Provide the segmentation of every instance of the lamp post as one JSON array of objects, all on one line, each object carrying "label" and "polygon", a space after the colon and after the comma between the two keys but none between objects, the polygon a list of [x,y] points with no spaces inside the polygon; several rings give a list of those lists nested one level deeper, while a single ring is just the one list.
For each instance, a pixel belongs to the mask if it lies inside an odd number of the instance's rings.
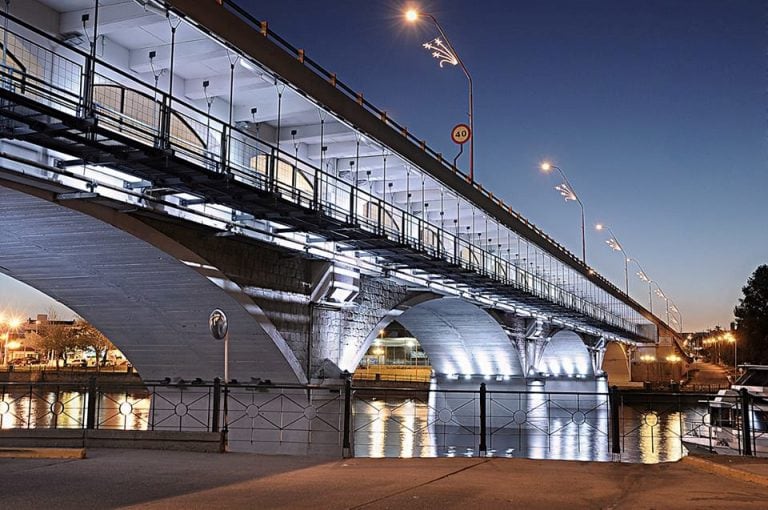
[{"label": "lamp post", "polygon": [[473,93],[473,80],[467,68],[451,43],[442,27],[435,17],[429,13],[419,11],[415,9],[409,9],[405,14],[406,21],[410,23],[415,23],[421,18],[426,18],[430,20],[438,30],[440,37],[436,38],[432,41],[424,44],[423,47],[432,52],[433,57],[437,58],[441,68],[444,64],[459,65],[464,73],[468,81],[468,116],[470,132],[470,152],[469,157],[470,161],[469,174],[470,182],[474,182],[474,134]]},{"label": "lamp post", "polygon": [[679,320],[679,332],[682,333],[683,331],[683,318],[682,314],[679,309],[674,303],[672,300],[669,300],[671,304],[670,309],[673,313],[677,315]]},{"label": "lamp post", "polygon": [[606,242],[610,248],[616,251],[620,251],[624,257],[625,281],[625,294],[629,296],[628,277],[628,264],[631,259],[627,254],[623,248],[623,245],[619,241],[617,237],[609,227],[603,224],[596,224],[596,230],[600,231],[607,230],[611,237],[610,239],[606,241]]},{"label": "lamp post", "polygon": [[664,293],[660,287],[656,284],[657,290],[656,288],[656,293],[658,297],[662,298],[665,302],[666,308],[666,320],[667,326],[669,323],[669,310],[670,312],[669,305],[669,300]]},{"label": "lamp post", "polygon": [[649,310],[652,315],[653,313],[653,308],[652,289],[652,285],[655,284],[658,286],[655,281],[649,278],[642,268],[637,274],[640,279],[648,284],[649,306]]},{"label": "lamp post", "polygon": [[8,365],[8,351],[10,336],[11,332],[16,330],[20,326],[22,322],[20,319],[13,317],[8,317],[0,316],[0,328],[3,332],[3,365]]},{"label": "lamp post", "polygon": [[544,162],[539,166],[543,172],[547,173],[554,169],[558,171],[560,175],[563,179],[564,183],[557,186],[554,188],[564,197],[565,201],[575,201],[579,204],[581,211],[581,229],[582,251],[582,261],[586,266],[585,220],[584,207],[582,202],[576,193],[574,188],[569,181],[563,170],[559,167],[548,162]]}]

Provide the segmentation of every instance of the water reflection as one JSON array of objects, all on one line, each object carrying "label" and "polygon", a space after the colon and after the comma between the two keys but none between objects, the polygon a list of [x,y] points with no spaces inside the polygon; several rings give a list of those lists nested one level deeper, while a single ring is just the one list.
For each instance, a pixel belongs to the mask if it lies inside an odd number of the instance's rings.
[{"label": "water reflection", "polygon": [[[617,457],[611,454],[610,415],[607,392],[587,393],[566,393],[563,387],[548,384],[546,388],[541,384],[530,384],[517,391],[489,391],[487,399],[487,446],[489,455],[525,458],[640,462],[651,463],[677,460],[686,453],[680,437],[698,431],[706,420],[706,408],[697,403],[687,407],[658,400],[633,403],[630,394],[624,399],[619,416],[621,454]],[[430,392],[392,393],[357,393],[353,401],[353,440],[355,455],[362,457],[450,457],[479,455],[479,399],[476,391],[446,392],[433,387]],[[207,389],[188,389],[174,394],[137,392],[99,394],[94,418],[96,428],[131,430],[207,430],[210,410]],[[88,416],[87,394],[75,390],[31,391],[4,394],[0,400],[0,428],[85,428]]]},{"label": "water reflection", "polygon": [[[18,393],[10,392],[5,394],[0,402],[0,429],[21,428],[53,428],[72,429],[85,428],[88,411],[87,395],[79,391],[32,391]],[[96,428],[106,429],[145,430],[149,429],[150,403],[149,395],[145,393],[101,393],[98,398],[95,417]]]},{"label": "water reflection", "polygon": [[[625,402],[620,411],[620,441],[622,453],[616,456],[611,453],[610,428],[610,412],[607,394],[547,393],[543,387],[534,385],[523,392],[489,392],[487,408],[487,437],[488,455],[525,458],[655,463],[679,460],[685,453],[681,439],[686,432],[684,423],[701,420],[702,409],[696,405],[687,408],[671,409],[660,405],[658,409],[648,409],[648,402],[637,408]],[[449,457],[478,455],[479,425],[476,406],[466,401],[477,400],[477,395],[448,396],[435,392],[400,397],[384,393],[379,396],[358,395],[353,404],[355,456],[364,457]]]}]

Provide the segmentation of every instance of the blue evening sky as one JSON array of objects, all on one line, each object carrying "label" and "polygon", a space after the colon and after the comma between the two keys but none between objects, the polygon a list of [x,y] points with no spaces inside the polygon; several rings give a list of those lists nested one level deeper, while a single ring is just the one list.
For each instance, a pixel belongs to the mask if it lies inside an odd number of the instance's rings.
[{"label": "blue evening sky", "polygon": [[[727,325],[746,279],[759,264],[768,262],[768,215],[764,197],[768,189],[766,119],[766,2],[761,0],[428,0],[420,5],[442,24],[475,80],[476,179],[575,253],[580,254],[579,206],[565,202],[553,188],[559,181],[538,171],[538,162],[546,158],[564,169],[585,205],[588,225],[587,257],[590,264],[623,288],[623,257],[609,249],[593,226],[597,221],[609,224],[630,255],[638,260],[682,310],[687,331]],[[271,28],[375,104],[437,150],[452,157],[457,150],[448,137],[451,126],[466,119],[466,79],[458,68],[441,68],[420,45],[437,35],[428,24],[407,27],[400,16],[405,5],[418,5],[391,0],[239,0],[256,18],[268,20]],[[630,294],[647,306],[647,287],[631,271]],[[20,293],[22,309],[32,298]],[[655,298],[654,312],[663,308],[663,303]],[[8,281],[0,275],[0,288]]]},{"label": "blue evening sky", "polygon": [[[565,202],[553,188],[559,181],[538,171],[538,162],[546,158],[563,168],[585,205],[588,226],[587,255],[589,263],[623,288],[623,258],[604,243],[606,237],[592,228],[597,221],[609,224],[631,257],[635,257],[681,309],[686,331],[728,324],[746,279],[760,263],[768,263],[768,211],[764,197],[768,189],[766,121],[766,2],[759,0],[479,0],[427,0],[420,7],[437,17],[474,78],[476,179],[575,253],[580,254],[579,206]],[[439,151],[452,156],[457,152],[449,137],[450,127],[466,119],[466,79],[458,68],[441,68],[420,45],[437,34],[426,22],[419,27],[406,26],[401,17],[403,7],[417,2],[340,0],[317,2],[297,0],[242,0],[242,4],[272,29],[366,97]],[[647,287],[630,271],[630,294],[647,306]],[[664,305],[655,298],[654,312]]]}]

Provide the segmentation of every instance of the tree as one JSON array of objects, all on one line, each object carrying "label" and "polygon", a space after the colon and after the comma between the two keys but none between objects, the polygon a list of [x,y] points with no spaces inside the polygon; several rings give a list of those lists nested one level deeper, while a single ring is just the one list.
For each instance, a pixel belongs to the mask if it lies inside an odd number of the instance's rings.
[{"label": "tree", "polygon": [[741,358],[750,362],[763,364],[768,363],[768,265],[761,265],[755,271],[742,289],[744,296],[734,310],[734,314],[737,320],[739,348],[744,354]]},{"label": "tree", "polygon": [[47,351],[52,353],[56,360],[56,368],[59,369],[59,364],[62,354],[74,346],[74,339],[72,327],[71,325],[59,320],[55,311],[49,311],[48,318],[48,322],[39,326],[37,334],[41,337],[41,346]]},{"label": "tree", "polygon": [[81,349],[91,349],[95,352],[97,373],[100,369],[100,367],[105,360],[108,349],[114,349],[114,345],[97,329],[91,324],[83,319],[77,319],[73,328],[74,344]]}]

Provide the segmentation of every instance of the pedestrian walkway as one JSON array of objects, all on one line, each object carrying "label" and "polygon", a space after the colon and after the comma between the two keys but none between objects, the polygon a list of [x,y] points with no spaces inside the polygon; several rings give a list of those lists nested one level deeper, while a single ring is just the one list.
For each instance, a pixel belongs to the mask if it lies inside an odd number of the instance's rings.
[{"label": "pedestrian walkway", "polygon": [[690,365],[689,369],[692,375],[692,377],[687,386],[692,389],[696,389],[702,391],[715,391],[719,388],[725,388],[729,387],[731,383],[728,379],[728,372],[725,367],[712,363],[698,362]]},{"label": "pedestrian walkway", "polygon": [[483,508],[570,509],[593,508],[616,509],[663,508],[764,509],[768,498],[768,465],[763,459],[737,459],[726,464],[731,469],[744,469],[759,477],[751,481],[705,468],[715,464],[707,459],[655,465],[510,459],[447,458],[431,459],[321,459],[304,457],[266,456],[239,453],[213,454],[143,450],[89,449],[85,459],[0,458],[0,478],[3,488],[2,507],[17,510],[47,508],[67,509],[112,508],[171,509],[245,509],[386,509],[415,508],[420,509]]}]

